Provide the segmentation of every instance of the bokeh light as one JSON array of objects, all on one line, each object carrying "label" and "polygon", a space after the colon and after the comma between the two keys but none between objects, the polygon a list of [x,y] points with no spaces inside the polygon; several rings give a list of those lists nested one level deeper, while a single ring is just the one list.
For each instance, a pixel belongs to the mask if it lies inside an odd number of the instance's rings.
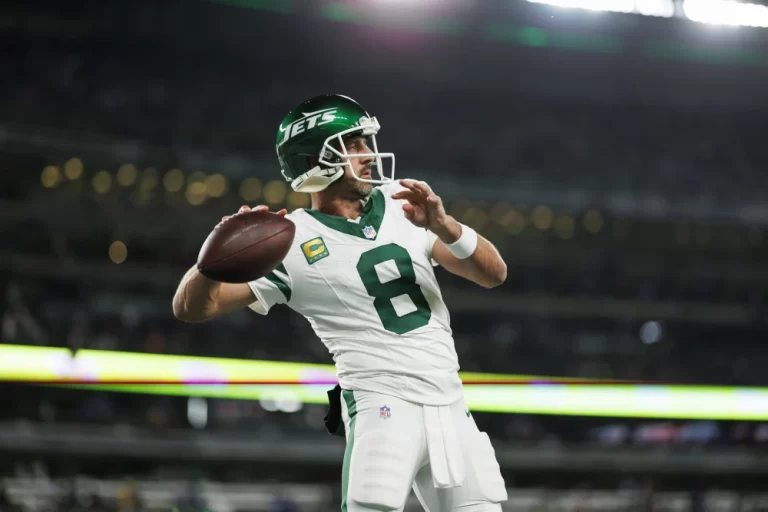
[{"label": "bokeh light", "polygon": [[304,208],[308,208],[311,202],[311,198],[309,194],[295,191],[291,191],[288,195],[287,200],[287,205],[289,209]]},{"label": "bokeh light", "polygon": [[101,170],[95,174],[92,178],[91,182],[95,192],[99,194],[104,194],[110,191],[112,184],[112,177],[109,172],[105,170]]},{"label": "bokeh light", "polygon": [[185,196],[190,205],[197,206],[201,205],[206,202],[207,197],[205,183],[201,181],[197,181],[188,183],[186,191]]},{"label": "bokeh light", "polygon": [[510,234],[515,235],[520,234],[525,228],[527,224],[527,219],[520,211],[513,209],[503,215],[500,220],[500,225],[504,227]]},{"label": "bokeh light", "polygon": [[64,168],[64,174],[68,180],[77,180],[82,176],[84,167],[82,160],[76,157],[70,159],[65,163]]},{"label": "bokeh light", "polygon": [[262,185],[260,180],[256,178],[247,178],[241,182],[239,189],[239,194],[242,199],[247,202],[252,202],[260,199],[262,192]]},{"label": "bokeh light", "polygon": [[195,183],[197,182],[204,183],[206,179],[206,174],[200,171],[196,171],[192,173],[187,177],[187,182],[190,183]]},{"label": "bokeh light", "polygon": [[285,199],[287,192],[287,186],[284,181],[275,180],[268,182],[264,189],[264,200],[270,205],[277,205],[282,203]]},{"label": "bokeh light", "polygon": [[226,178],[221,174],[214,174],[209,176],[205,180],[205,186],[207,195],[215,198],[219,198],[225,195],[228,188],[228,184]]},{"label": "bokeh light", "polygon": [[491,208],[490,213],[490,217],[495,223],[500,224],[505,215],[511,210],[511,206],[507,203],[497,203]]},{"label": "bokeh light", "polygon": [[178,192],[183,188],[184,184],[184,174],[179,168],[175,168],[168,171],[165,175],[163,179],[163,183],[166,191],[173,193]]},{"label": "bokeh light", "polygon": [[56,166],[50,165],[43,168],[41,175],[41,181],[42,185],[46,188],[51,188],[56,186],[60,182],[62,177],[59,168]]},{"label": "bokeh light", "polygon": [[108,253],[111,261],[116,264],[120,264],[124,262],[127,258],[127,245],[122,241],[118,240],[111,243]]},{"label": "bokeh light", "polygon": [[663,329],[661,324],[657,321],[647,321],[641,327],[639,333],[640,338],[644,344],[653,344],[662,340],[663,334]]},{"label": "bokeh light", "polygon": [[573,237],[574,233],[575,223],[574,219],[570,216],[564,215],[557,218],[554,223],[554,230],[558,237],[565,239],[569,239]]},{"label": "bokeh light", "polygon": [[154,189],[159,183],[159,179],[158,174],[156,169],[150,167],[143,171],[141,180],[139,185],[142,191],[149,191]]},{"label": "bokeh light", "polygon": [[488,213],[477,207],[473,206],[466,209],[461,219],[463,223],[477,230],[481,230],[488,224]]},{"label": "bokeh light", "polygon": [[136,168],[133,164],[124,164],[119,167],[117,174],[117,181],[120,186],[124,187],[128,187],[134,184],[137,178],[138,172]]},{"label": "bokeh light", "polygon": [[537,229],[541,230],[545,230],[549,229],[552,225],[553,219],[553,213],[551,209],[546,206],[542,205],[535,207],[531,213],[531,219],[532,223]]},{"label": "bokeh light", "polygon": [[602,230],[604,223],[603,218],[599,211],[592,209],[587,212],[584,217],[584,228],[589,232],[594,234],[598,233]]}]

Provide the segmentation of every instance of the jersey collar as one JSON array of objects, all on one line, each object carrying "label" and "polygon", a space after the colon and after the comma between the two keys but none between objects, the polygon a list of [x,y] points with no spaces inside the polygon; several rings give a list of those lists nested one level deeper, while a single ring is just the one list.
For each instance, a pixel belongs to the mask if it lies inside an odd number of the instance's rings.
[{"label": "jersey collar", "polygon": [[[366,240],[375,240],[379,233],[385,210],[385,200],[381,191],[377,188],[375,188],[364,205],[358,223],[358,221],[353,222],[344,217],[335,215],[328,214],[312,209],[303,210],[310,215],[316,220],[329,228]],[[373,228],[373,235],[370,237],[370,228]],[[366,236],[365,231],[367,227],[369,236]]]}]

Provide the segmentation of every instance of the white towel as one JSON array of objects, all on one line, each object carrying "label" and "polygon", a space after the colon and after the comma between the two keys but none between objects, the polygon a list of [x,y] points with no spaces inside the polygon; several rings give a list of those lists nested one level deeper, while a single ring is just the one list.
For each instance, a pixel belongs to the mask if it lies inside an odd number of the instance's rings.
[{"label": "white towel", "polygon": [[462,486],[465,478],[464,460],[460,444],[456,434],[450,406],[428,406],[423,406],[426,439],[434,487],[439,488],[449,488]]}]

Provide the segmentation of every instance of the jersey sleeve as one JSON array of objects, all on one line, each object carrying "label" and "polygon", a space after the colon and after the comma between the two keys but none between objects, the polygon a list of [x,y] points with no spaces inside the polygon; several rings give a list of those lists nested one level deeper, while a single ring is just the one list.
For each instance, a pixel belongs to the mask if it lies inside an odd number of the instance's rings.
[{"label": "jersey sleeve", "polygon": [[267,315],[270,309],[277,304],[289,304],[291,297],[291,280],[289,275],[285,266],[281,263],[275,270],[264,277],[248,283],[249,286],[258,299],[249,306],[253,311],[262,315]]}]

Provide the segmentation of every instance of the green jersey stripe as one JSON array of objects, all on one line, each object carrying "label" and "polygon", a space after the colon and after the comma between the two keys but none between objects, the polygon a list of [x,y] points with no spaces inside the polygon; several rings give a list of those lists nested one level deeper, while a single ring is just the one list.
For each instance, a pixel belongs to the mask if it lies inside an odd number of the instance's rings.
[{"label": "green jersey stripe", "polygon": [[[272,283],[281,291],[285,298],[286,302],[290,301],[291,295],[291,289],[289,285],[280,277],[273,271],[266,275],[266,279]],[[285,266],[281,262],[275,270],[287,276],[288,276]]]},{"label": "green jersey stripe", "polygon": [[342,396],[346,402],[348,414],[350,419],[348,438],[343,460],[342,479],[342,503],[341,508],[342,512],[347,512],[347,498],[349,482],[349,476],[352,452],[354,447],[354,439],[357,409],[353,391],[349,390],[342,390]]}]

